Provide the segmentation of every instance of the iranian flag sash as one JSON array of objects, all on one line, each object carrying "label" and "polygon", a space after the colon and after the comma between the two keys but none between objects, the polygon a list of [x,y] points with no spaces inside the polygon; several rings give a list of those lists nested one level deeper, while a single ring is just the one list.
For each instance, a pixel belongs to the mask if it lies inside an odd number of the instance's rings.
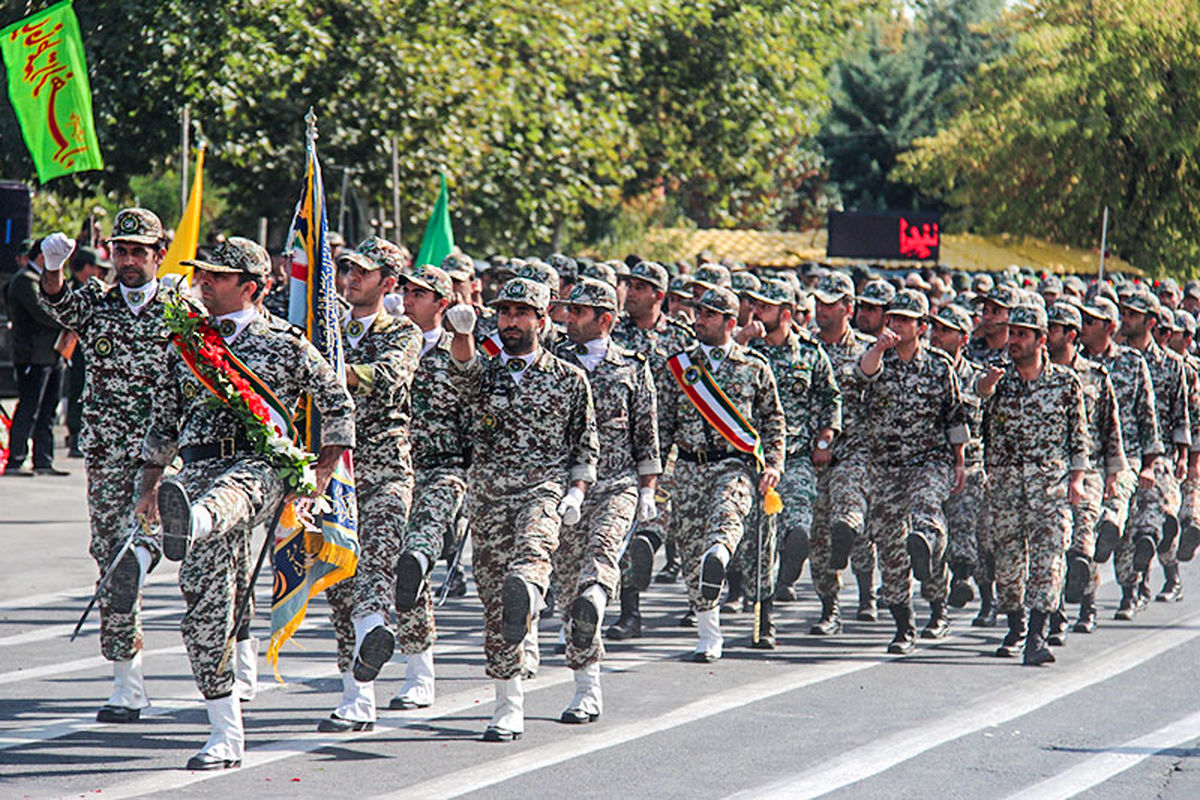
[{"label": "iranian flag sash", "polygon": [[669,358],[666,365],[687,397],[709,424],[738,451],[753,455],[761,472],[764,465],[763,451],[758,433],[742,415],[715,381],[710,373],[702,364],[694,362],[685,351]]},{"label": "iranian flag sash", "polygon": [[488,356],[494,358],[502,351],[502,344],[498,333],[491,335],[482,341],[480,346]]}]

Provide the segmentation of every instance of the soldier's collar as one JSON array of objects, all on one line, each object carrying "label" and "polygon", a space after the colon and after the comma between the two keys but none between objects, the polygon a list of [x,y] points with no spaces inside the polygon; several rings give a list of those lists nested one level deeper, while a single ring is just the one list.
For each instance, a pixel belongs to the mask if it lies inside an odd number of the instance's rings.
[{"label": "soldier's collar", "polygon": [[259,315],[256,308],[248,308],[222,315],[213,318],[213,326],[227,343],[231,343],[238,338],[241,334]]},{"label": "soldier's collar", "polygon": [[156,277],[145,284],[135,288],[128,287],[123,284],[118,284],[122,298],[131,311],[137,316],[154,298],[157,293],[159,284]]}]

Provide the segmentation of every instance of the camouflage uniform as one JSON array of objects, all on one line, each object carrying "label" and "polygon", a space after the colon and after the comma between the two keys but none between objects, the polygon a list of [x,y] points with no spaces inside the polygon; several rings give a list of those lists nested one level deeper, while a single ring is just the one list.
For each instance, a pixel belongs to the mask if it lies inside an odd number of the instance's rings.
[{"label": "camouflage uniform", "polygon": [[[733,451],[677,386],[660,397],[661,438],[664,446],[672,444],[679,446],[675,495],[682,563],[687,570],[686,578],[690,608],[697,613],[715,608],[717,601],[703,598],[700,589],[701,558],[714,544],[722,544],[732,556],[745,531],[747,519],[758,497],[754,470],[740,453]],[[735,407],[758,432],[766,466],[784,469],[786,424],[775,381],[765,357],[732,341],[720,360],[709,357],[701,345],[686,351],[693,363],[704,365]],[[731,313],[736,313],[737,299],[730,294]],[[714,359],[721,364],[714,372]]]},{"label": "camouflage uniform", "polygon": [[[564,599],[578,597],[591,583],[601,585],[610,601],[617,596],[620,575],[616,556],[634,521],[638,497],[638,478],[661,473],[656,394],[646,358],[609,342],[603,358],[587,374],[595,407],[600,447],[596,481],[585,496],[579,524],[562,530],[553,560],[557,584],[565,591]],[[603,659],[604,649],[600,636],[593,637],[590,648],[578,648],[571,635],[570,604],[564,601],[560,612],[566,628],[567,666],[576,671]],[[575,346],[560,346],[559,357],[573,366],[584,368]],[[574,297],[586,285],[582,279],[570,296]]]},{"label": "camouflage uniform", "polygon": [[[416,472],[414,502],[404,542],[405,549],[421,552],[432,566],[450,538],[451,542],[456,535],[455,522],[463,507],[467,489],[464,472],[467,464],[468,443],[464,435],[465,420],[460,399],[451,379],[450,335],[444,332],[434,345],[422,356],[412,385],[413,421],[411,426],[413,461]],[[435,635],[433,603],[429,586],[426,581],[412,610],[399,613],[398,647],[407,655],[425,651],[434,643]]]},{"label": "camouflage uniform", "polygon": [[[102,573],[107,570],[132,529],[138,529],[133,545],[146,547],[156,558],[161,551],[161,532],[156,528],[150,537],[144,534],[132,515],[142,484],[141,442],[150,423],[154,384],[163,371],[170,334],[163,321],[162,289],[155,283],[135,291],[153,292],[153,298],[135,314],[120,289],[93,279],[75,291],[65,290],[56,297],[41,296],[41,305],[57,322],[77,333],[88,358],[83,403],[83,449],[85,453],[91,537],[89,551]],[[143,648],[139,601],[128,615],[113,612],[108,591],[99,598],[101,625],[100,642],[102,655],[110,661],[127,661]]]},{"label": "camouflage uniform", "polygon": [[395,565],[402,548],[402,539],[412,505],[414,480],[409,428],[412,417],[410,389],[420,353],[421,331],[413,322],[380,311],[356,340],[351,334],[358,320],[346,319],[344,361],[359,379],[351,393],[355,400],[355,430],[358,443],[354,457],[360,551],[356,575],[332,585],[325,591],[337,640],[339,673],[350,670],[354,662],[355,632],[352,620],[377,612],[386,620],[392,607]]},{"label": "camouflage uniform", "polygon": [[[1189,352],[1182,354],[1187,382],[1188,412],[1191,429],[1191,440],[1190,453],[1200,452],[1200,359]],[[1190,526],[1196,526],[1195,509],[1199,487],[1190,477],[1181,483],[1181,500],[1179,518],[1180,532]]]},{"label": "camouflage uniform", "polygon": [[[582,371],[538,347],[531,363],[522,370],[508,366],[525,363],[518,357],[475,358],[464,364],[453,360],[452,379],[461,396],[470,439],[474,449],[468,473],[468,515],[472,522],[473,572],[484,609],[486,672],[493,679],[506,680],[519,676],[525,658],[521,644],[507,644],[502,635],[502,587],[507,576],[514,575],[544,592],[550,581],[551,557],[558,544],[560,521],[558,507],[572,481],[595,482],[598,447],[596,419],[588,382]],[[525,279],[512,279],[497,298],[504,298],[510,286],[519,286],[525,296],[541,295],[543,311],[549,293]],[[519,385],[513,375],[516,371],[523,372]]]},{"label": "camouflage uniform", "polygon": [[[771,345],[761,339],[752,340],[750,347],[766,357],[776,381],[781,406],[785,415],[787,451],[783,474],[777,489],[784,505],[776,525],[782,529],[781,541],[777,543],[775,526],[765,527],[763,552],[756,558],[757,540],[749,531],[744,544],[747,584],[758,574],[762,575],[762,597],[772,597],[775,591],[775,546],[793,535],[806,541],[810,538],[813,524],[813,510],[817,494],[817,480],[812,458],[815,434],[825,429],[842,432],[841,396],[830,361],[819,341],[807,332],[792,331],[782,345]],[[795,297],[789,285],[770,280],[761,291],[752,293],[755,298],[767,302],[795,303]]]},{"label": "camouflage uniform", "polygon": [[[966,417],[969,435],[964,451],[965,483],[962,493],[947,498],[943,505],[947,529],[947,542],[945,560],[955,577],[973,576],[980,587],[993,583],[991,544],[987,536],[987,526],[982,524],[985,505],[986,473],[983,467],[982,424],[982,402],[976,391],[976,384],[983,371],[983,367],[960,353],[953,366],[957,378]],[[925,599],[944,599],[936,595]]]},{"label": "camouflage uniform", "polygon": [[[165,468],[179,449],[185,464],[176,478],[193,504],[202,503],[212,516],[212,532],[190,544],[179,571],[180,587],[188,608],[180,624],[197,685],[206,699],[228,696],[233,684],[233,670],[218,671],[238,600],[247,592],[242,565],[252,527],[269,519],[285,493],[284,485],[268,460],[243,446],[244,426],[226,406],[216,405],[174,347],[170,349],[154,390],[152,421],[143,441],[143,457],[148,464]],[[302,394],[310,395],[321,414],[323,445],[354,447],[354,405],[338,376],[311,343],[297,336],[294,328],[271,325],[257,314],[229,343],[229,349],[270,387],[285,408],[295,408]],[[188,449],[229,442],[234,455],[190,460]],[[236,255],[214,251],[213,259],[236,261]]]},{"label": "camouflage uniform", "polygon": [[1047,361],[1039,378],[1027,383],[1010,364],[984,405],[984,448],[996,565],[997,601],[1002,611],[1016,614],[1026,607],[1047,614],[1058,608],[1065,569],[1065,553],[1071,537],[1072,521],[1067,499],[1069,471],[1088,469],[1089,439],[1084,390],[1077,375],[1068,368]]}]

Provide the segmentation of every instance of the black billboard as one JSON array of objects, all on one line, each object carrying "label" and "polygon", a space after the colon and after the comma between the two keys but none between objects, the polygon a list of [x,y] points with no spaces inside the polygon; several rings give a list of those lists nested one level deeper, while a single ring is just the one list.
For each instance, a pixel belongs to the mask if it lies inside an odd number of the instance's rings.
[{"label": "black billboard", "polygon": [[32,235],[32,193],[29,187],[22,183],[10,181],[0,181],[0,273],[7,273],[15,271],[17,266],[16,258],[22,242]]},{"label": "black billboard", "polygon": [[940,214],[927,212],[829,212],[827,256],[881,260],[898,260],[939,262]]}]

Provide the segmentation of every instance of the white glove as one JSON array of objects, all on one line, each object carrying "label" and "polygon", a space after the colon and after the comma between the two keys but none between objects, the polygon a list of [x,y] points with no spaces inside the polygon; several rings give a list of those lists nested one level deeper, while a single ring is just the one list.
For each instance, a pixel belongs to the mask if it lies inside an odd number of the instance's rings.
[{"label": "white glove", "polygon": [[452,329],[456,332],[462,334],[470,334],[474,331],[476,322],[476,311],[470,304],[460,303],[448,309],[445,315]]},{"label": "white glove", "polygon": [[650,487],[641,487],[639,491],[636,515],[637,521],[642,522],[647,522],[656,518],[657,514],[657,509],[655,501],[655,489]]},{"label": "white glove", "polygon": [[576,487],[571,487],[557,508],[564,526],[572,526],[579,522],[580,518],[581,505],[584,498],[584,493]]},{"label": "white glove", "polygon": [[64,234],[60,232],[54,232],[44,238],[41,244],[41,251],[44,258],[45,269],[54,272],[61,270],[62,266],[75,250],[75,242]]}]

